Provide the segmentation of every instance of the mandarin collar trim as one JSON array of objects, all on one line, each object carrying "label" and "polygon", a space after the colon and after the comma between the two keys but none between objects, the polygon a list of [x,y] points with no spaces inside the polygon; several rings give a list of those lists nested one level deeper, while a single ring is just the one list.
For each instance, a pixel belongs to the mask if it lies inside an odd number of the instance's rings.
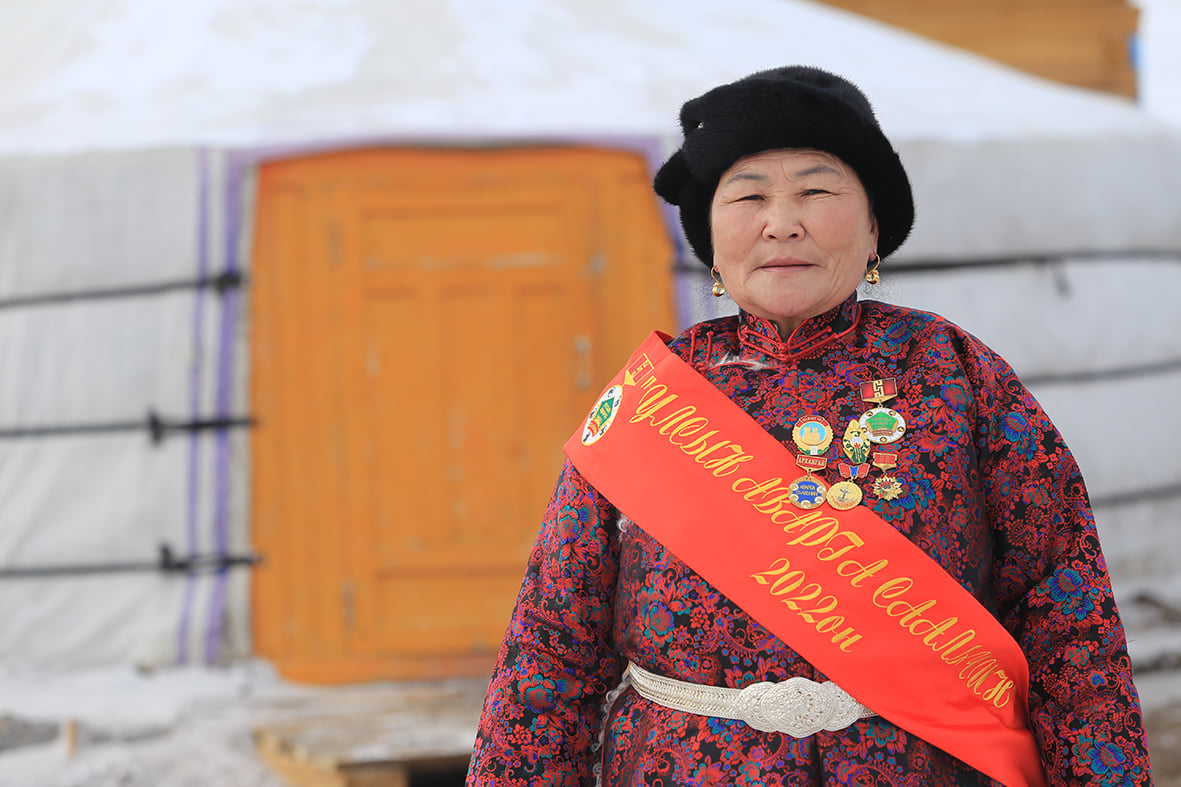
[{"label": "mandarin collar trim", "polygon": [[853,330],[859,321],[861,308],[855,291],[843,302],[827,312],[803,321],[786,340],[780,339],[776,325],[770,320],[740,310],[738,336],[741,345],[747,350],[767,356],[781,363],[786,363],[814,353]]}]

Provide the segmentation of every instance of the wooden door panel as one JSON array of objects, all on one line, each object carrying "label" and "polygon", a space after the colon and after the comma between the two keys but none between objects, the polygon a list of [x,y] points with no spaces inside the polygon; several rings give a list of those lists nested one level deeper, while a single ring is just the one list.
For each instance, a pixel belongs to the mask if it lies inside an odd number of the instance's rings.
[{"label": "wooden door panel", "polygon": [[[261,422],[253,445],[255,538],[266,559],[255,580],[255,628],[259,650],[292,679],[328,681],[486,673],[499,643],[554,479],[564,459],[561,448],[609,374],[651,327],[670,328],[669,248],[642,160],[629,154],[573,149],[540,151],[363,151],[267,165],[261,174],[256,242],[252,396]],[[605,299],[615,289],[618,314]]]},{"label": "wooden door panel", "polygon": [[[383,512],[379,548],[385,566],[405,566],[419,556],[437,566],[444,546],[457,566],[519,557],[521,542],[504,536],[511,522],[524,521],[522,507],[528,472],[555,473],[552,461],[539,469],[535,454],[542,444],[554,458],[555,418],[538,420],[528,417],[526,381],[544,374],[553,403],[542,412],[571,412],[571,369],[591,360],[575,357],[575,337],[593,332],[579,266],[589,258],[584,232],[561,232],[562,226],[584,223],[556,193],[544,212],[532,206],[509,201],[514,211],[478,192],[466,207],[450,198],[449,236],[432,226],[422,234],[431,242],[405,241],[405,229],[416,222],[403,218],[383,195],[369,195],[357,232],[366,240],[360,252],[364,260],[367,320],[383,327],[367,330],[368,358],[379,360],[372,379],[371,417],[380,424],[390,408],[411,408],[420,430],[414,454],[386,427],[375,431],[382,483],[375,504]],[[416,494],[446,502],[422,518],[398,517],[388,499],[403,500]],[[398,286],[399,304],[378,296]],[[482,238],[493,225],[501,232],[494,242]],[[496,215],[492,226],[483,223],[487,209]],[[415,363],[406,363],[408,343]]]},{"label": "wooden door panel", "polygon": [[[438,192],[439,183],[421,184],[412,201],[382,193],[365,193],[355,214],[366,294],[380,293],[395,282],[414,281],[408,298],[419,303],[402,314],[372,295],[365,300],[369,319],[385,325],[366,334],[370,356],[381,359],[371,381],[372,454],[376,457],[378,483],[371,486],[374,521],[374,644],[380,653],[410,655],[444,652],[494,652],[522,570],[521,561],[535,536],[542,498],[530,497],[550,484],[561,462],[560,444],[582,405],[578,395],[598,373],[583,345],[593,329],[585,278],[590,258],[588,201],[558,184],[512,187],[476,182]],[[406,343],[408,325],[412,339],[431,358],[420,367],[408,366],[392,359]],[[389,421],[389,409],[414,408],[393,427]],[[416,428],[420,433],[411,452],[403,436]],[[435,633],[424,639],[424,626]]]}]

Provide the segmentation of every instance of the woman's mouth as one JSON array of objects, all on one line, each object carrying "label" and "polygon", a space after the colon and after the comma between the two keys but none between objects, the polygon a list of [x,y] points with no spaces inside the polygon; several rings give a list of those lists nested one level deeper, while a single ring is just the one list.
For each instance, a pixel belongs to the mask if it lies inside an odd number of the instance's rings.
[{"label": "woman's mouth", "polygon": [[762,269],[774,270],[795,269],[811,267],[812,263],[804,260],[793,258],[780,258],[768,261],[759,266]]}]

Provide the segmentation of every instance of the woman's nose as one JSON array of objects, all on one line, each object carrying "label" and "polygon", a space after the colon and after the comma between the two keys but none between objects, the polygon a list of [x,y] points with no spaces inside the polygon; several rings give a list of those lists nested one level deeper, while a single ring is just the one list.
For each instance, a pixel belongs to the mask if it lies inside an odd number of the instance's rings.
[{"label": "woman's nose", "polygon": [[797,211],[790,206],[781,204],[769,205],[766,211],[763,235],[765,239],[784,240],[803,236],[803,228]]}]

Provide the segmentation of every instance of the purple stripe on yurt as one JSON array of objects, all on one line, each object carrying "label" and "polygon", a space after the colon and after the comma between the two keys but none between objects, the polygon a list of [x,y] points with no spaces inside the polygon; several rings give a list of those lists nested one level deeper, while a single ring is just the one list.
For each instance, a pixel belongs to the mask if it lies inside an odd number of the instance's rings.
[{"label": "purple stripe on yurt", "polygon": [[[218,345],[217,379],[215,399],[215,418],[230,417],[233,398],[234,348],[239,300],[239,290],[229,287],[222,296],[222,315]],[[229,431],[222,429],[215,434],[214,546],[217,555],[226,555],[229,551],[229,519],[231,454]],[[225,232],[224,271],[230,274],[239,270],[238,250],[240,226],[240,194],[243,168],[240,162],[231,157],[228,163],[225,181],[226,228]],[[221,656],[229,569],[223,568],[216,573],[210,605],[204,662],[211,664],[218,662]]]},{"label": "purple stripe on yurt", "polygon": [[[205,304],[205,288],[199,287],[196,291],[193,310],[192,357],[189,385],[191,418],[196,421],[200,416],[200,396],[202,377],[204,308]],[[189,437],[188,495],[186,514],[186,547],[188,556],[194,556],[198,549],[197,523],[200,477],[200,438],[198,432],[192,431]],[[208,231],[209,161],[207,150],[200,150],[198,156],[197,278],[204,280],[208,273]],[[194,575],[186,575],[178,632],[177,661],[182,664],[188,662],[188,637],[195,584]]]}]

